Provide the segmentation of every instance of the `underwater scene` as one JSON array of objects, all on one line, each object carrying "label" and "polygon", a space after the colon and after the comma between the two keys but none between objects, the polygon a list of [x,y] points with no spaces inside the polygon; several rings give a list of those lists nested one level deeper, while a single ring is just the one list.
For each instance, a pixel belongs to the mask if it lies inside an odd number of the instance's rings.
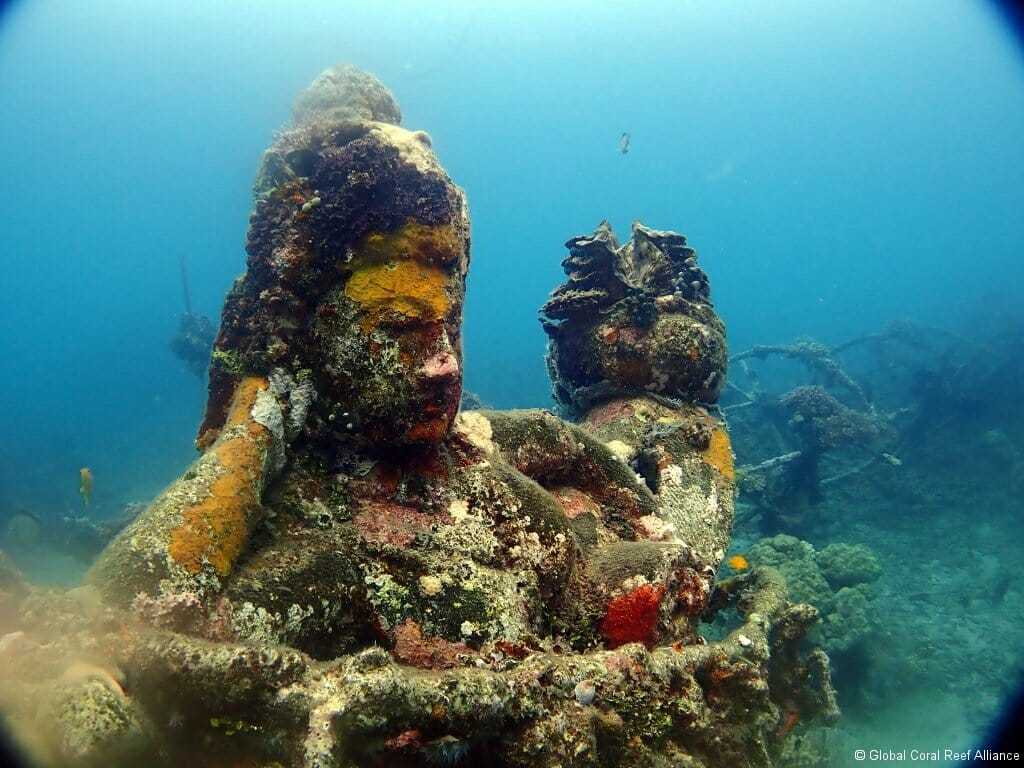
[{"label": "underwater scene", "polygon": [[638,2],[196,2],[23,0],[0,6],[0,199],[3,353],[0,357],[0,763],[35,768],[432,768],[839,768],[920,763],[942,766],[1020,763],[1013,732],[1024,671],[1024,303],[1024,51],[1016,7],[979,0]]}]

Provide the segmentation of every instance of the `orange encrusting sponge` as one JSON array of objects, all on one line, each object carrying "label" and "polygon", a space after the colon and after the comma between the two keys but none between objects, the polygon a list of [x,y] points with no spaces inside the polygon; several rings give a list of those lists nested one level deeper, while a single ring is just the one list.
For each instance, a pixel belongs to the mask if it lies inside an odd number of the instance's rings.
[{"label": "orange encrusting sponge", "polygon": [[[271,434],[266,428],[253,419],[251,412],[259,392],[267,388],[267,381],[260,377],[249,377],[242,380],[237,386],[226,422],[220,437],[209,450],[206,458],[217,463],[220,474],[212,483],[206,498],[182,511],[182,524],[170,532],[169,552],[173,560],[190,572],[198,573],[206,561],[222,576],[226,576],[241,553],[248,538],[250,513],[259,503],[259,490],[264,475]],[[231,429],[244,424],[245,430]]]},{"label": "orange encrusting sponge", "polygon": [[716,469],[720,474],[731,482],[735,482],[735,475],[734,458],[730,439],[726,430],[718,426],[712,433],[709,445],[702,454],[704,461]]}]

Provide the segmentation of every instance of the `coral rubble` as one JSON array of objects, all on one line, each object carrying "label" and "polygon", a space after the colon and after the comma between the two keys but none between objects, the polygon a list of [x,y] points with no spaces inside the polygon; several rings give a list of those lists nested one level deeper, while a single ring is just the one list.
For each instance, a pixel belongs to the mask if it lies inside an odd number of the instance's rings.
[{"label": "coral rubble", "polygon": [[[710,304],[708,281],[682,236],[635,225],[632,240],[620,249],[608,227],[570,242],[569,280],[544,307],[557,399],[580,419],[573,424],[544,411],[459,411],[462,376],[461,317],[469,259],[469,222],[465,197],[440,166],[426,134],[402,129],[397,105],[378,80],[346,66],[323,73],[297,101],[292,126],[278,135],[259,168],[247,242],[248,268],[228,295],[212,357],[208,406],[196,441],[202,456],[110,544],[91,572],[89,585],[66,593],[26,591],[14,575],[4,576],[3,608],[12,625],[0,644],[10,682],[0,697],[10,721],[48,765],[152,764],[334,766],[504,765],[509,766],[771,766],[794,723],[836,717],[827,656],[800,646],[819,616],[813,606],[790,603],[784,578],[767,566],[715,584],[731,535],[735,473],[729,436],[712,406],[725,380],[725,330]],[[718,613],[738,616],[738,625],[716,643],[701,638],[699,622]]]},{"label": "coral rubble", "polygon": [[749,551],[750,562],[777,568],[786,580],[792,599],[813,605],[822,615],[822,623],[814,630],[830,655],[848,652],[863,644],[880,631],[880,621],[871,584],[881,576],[881,567],[874,553],[863,545],[833,543],[817,551],[810,543],[784,533],[758,541]]}]

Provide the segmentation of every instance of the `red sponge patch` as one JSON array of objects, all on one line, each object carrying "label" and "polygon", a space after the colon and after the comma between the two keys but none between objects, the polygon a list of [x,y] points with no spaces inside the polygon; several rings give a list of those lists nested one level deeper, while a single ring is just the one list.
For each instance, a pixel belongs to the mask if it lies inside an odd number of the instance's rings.
[{"label": "red sponge patch", "polygon": [[630,592],[615,598],[609,603],[606,614],[601,623],[600,630],[610,648],[633,642],[641,642],[648,644],[653,641],[657,625],[660,603],[665,591],[663,586],[655,587],[649,584],[645,584]]}]

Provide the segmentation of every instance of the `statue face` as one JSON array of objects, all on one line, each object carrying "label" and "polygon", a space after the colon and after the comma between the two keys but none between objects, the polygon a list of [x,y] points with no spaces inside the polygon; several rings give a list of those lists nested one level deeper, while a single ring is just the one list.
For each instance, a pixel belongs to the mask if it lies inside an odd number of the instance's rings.
[{"label": "statue face", "polygon": [[250,372],[266,376],[278,369],[313,386],[312,406],[302,427],[309,438],[327,442],[349,435],[379,446],[437,442],[445,436],[457,412],[461,391],[461,316],[469,258],[469,216],[464,195],[443,170],[432,150],[429,136],[385,121],[398,119],[397,104],[373,78],[346,70],[326,74],[296,111],[296,126],[278,135],[265,154],[255,188],[257,197],[247,237],[248,271],[232,289],[225,306],[211,370],[210,397],[198,442],[208,446],[222,426],[240,375]]},{"label": "statue face", "polygon": [[715,402],[724,383],[723,373],[726,363],[726,346],[722,327],[715,317],[696,317],[675,311],[661,311],[647,328],[622,319],[623,325],[598,324],[592,332],[592,352],[601,377],[623,390],[652,391],[688,401]]},{"label": "statue face", "polygon": [[556,400],[582,411],[611,393],[652,392],[691,402],[715,402],[723,385],[727,351],[723,326],[710,309],[690,315],[660,306],[654,317],[637,317],[626,310],[614,311],[592,320],[577,320],[567,331],[563,330],[549,349],[549,368],[554,378]]},{"label": "statue face", "polygon": [[347,404],[345,424],[374,443],[427,443],[440,441],[447,433],[458,410],[462,380],[461,323],[466,271],[465,242],[451,225],[430,226],[411,221],[392,233],[370,233],[356,246],[346,268],[348,277],[330,299],[343,321],[325,329],[330,372],[338,384],[336,402]]}]

